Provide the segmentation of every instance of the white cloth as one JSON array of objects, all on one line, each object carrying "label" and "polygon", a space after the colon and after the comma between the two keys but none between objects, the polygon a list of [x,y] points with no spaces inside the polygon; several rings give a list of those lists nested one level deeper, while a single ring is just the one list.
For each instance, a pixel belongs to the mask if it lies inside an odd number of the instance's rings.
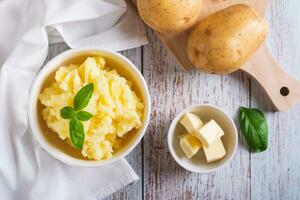
[{"label": "white cloth", "polygon": [[125,159],[107,166],[96,168],[89,168],[71,167],[60,162],[52,157],[41,148],[31,134],[27,118],[27,108],[30,85],[36,74],[40,69],[47,55],[48,45],[48,33],[53,41],[61,41],[59,34],[70,47],[101,47],[116,50],[122,50],[139,46],[147,42],[144,33],[143,26],[133,9],[128,8],[123,0],[0,0],[0,199],[7,200],[15,199],[48,200],[56,199],[73,200],[81,199],[92,200],[100,199],[137,180],[137,176]]}]

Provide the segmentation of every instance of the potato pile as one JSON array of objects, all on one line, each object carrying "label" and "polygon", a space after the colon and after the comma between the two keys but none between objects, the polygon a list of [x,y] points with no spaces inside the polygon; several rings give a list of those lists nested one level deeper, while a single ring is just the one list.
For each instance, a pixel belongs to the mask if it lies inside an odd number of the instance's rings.
[{"label": "potato pile", "polygon": [[173,33],[180,32],[187,29],[195,23],[199,16],[201,11],[202,0],[138,0],[137,5],[141,18],[152,28],[157,31],[161,33]]},{"label": "potato pile", "polygon": [[196,26],[191,33],[188,40],[188,55],[192,63],[200,70],[210,73],[230,73],[240,68],[239,67],[247,62],[251,56],[258,48],[265,39],[267,35],[268,27],[264,19],[258,15],[256,11],[245,5],[234,5],[207,17],[198,24]]},{"label": "potato pile", "polygon": [[[230,73],[238,69],[249,60],[252,55],[260,46],[266,38],[268,31],[268,26],[266,22],[255,10],[244,4],[237,4],[219,11],[209,16],[198,22],[192,29],[188,38],[187,53],[190,60],[195,67],[200,70],[209,73],[225,74]],[[137,4],[140,15],[147,24],[155,30],[162,33],[176,33],[181,32],[194,25],[200,13],[202,0],[190,0],[186,1],[178,0],[138,0]]]}]

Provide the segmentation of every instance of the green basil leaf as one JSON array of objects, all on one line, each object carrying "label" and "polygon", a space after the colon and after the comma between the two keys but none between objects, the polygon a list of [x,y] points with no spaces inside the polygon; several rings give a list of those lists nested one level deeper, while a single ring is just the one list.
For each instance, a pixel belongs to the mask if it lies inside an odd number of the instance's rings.
[{"label": "green basil leaf", "polygon": [[60,116],[64,119],[72,119],[74,116],[76,112],[77,111],[73,108],[69,106],[67,106],[63,108],[60,110]]},{"label": "green basil leaf", "polygon": [[80,111],[76,114],[76,118],[81,121],[87,121],[93,117],[94,116],[90,113],[86,111]]},{"label": "green basil leaf", "polygon": [[92,95],[94,86],[93,83],[90,83],[79,90],[75,97],[73,101],[73,105],[76,110],[80,110],[86,107],[87,106]]},{"label": "green basil leaf", "polygon": [[268,145],[268,128],[267,121],[263,112],[257,109],[254,109],[241,107],[240,110],[239,120],[242,133],[246,141],[251,148],[254,152],[261,152],[266,150]]},{"label": "green basil leaf", "polygon": [[69,129],[71,141],[74,146],[78,149],[81,149],[83,145],[85,135],[84,134],[84,128],[81,122],[75,117],[69,122]]}]

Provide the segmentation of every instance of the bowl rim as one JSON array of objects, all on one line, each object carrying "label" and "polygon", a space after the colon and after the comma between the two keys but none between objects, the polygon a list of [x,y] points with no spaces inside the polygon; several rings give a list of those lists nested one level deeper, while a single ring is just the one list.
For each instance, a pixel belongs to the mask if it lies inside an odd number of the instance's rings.
[{"label": "bowl rim", "polygon": [[[233,120],[229,114],[226,111],[219,107],[211,104],[195,104],[191,105],[179,112],[176,116],[172,121],[170,126],[168,130],[168,134],[167,138],[168,142],[168,147],[173,158],[176,162],[178,164],[183,168],[188,171],[201,174],[213,172],[222,168],[226,166],[232,159],[236,151],[238,142],[238,133],[237,128]],[[172,143],[174,132],[176,126],[179,122],[180,118],[187,112],[188,112],[194,108],[198,108],[196,107],[208,107],[217,110],[225,115],[227,119],[229,119],[230,124],[233,126],[234,130],[235,139],[234,143],[234,147],[232,152],[228,159],[222,164],[214,168],[207,170],[198,170],[192,169],[188,167],[178,158],[177,154],[174,149]]]},{"label": "bowl rim", "polygon": [[[151,99],[148,87],[146,82],[143,76],[136,66],[127,58],[121,54],[117,52],[111,50],[100,48],[91,48],[85,47],[83,48],[76,48],[67,50],[61,53],[54,57],[49,61],[45,64],[35,77],[32,83],[29,94],[29,109],[28,113],[29,123],[31,128],[31,132],[38,141],[41,146],[52,156],[58,160],[62,162],[72,166],[91,167],[97,167],[106,165],[117,161],[123,158],[129,154],[138,144],[141,140],[145,134],[149,124],[151,111]],[[141,84],[142,93],[145,98],[144,102],[146,110],[144,112],[145,114],[143,122],[138,135],[134,142],[133,142],[123,151],[119,154],[108,159],[104,160],[77,160],[70,158],[63,154],[52,150],[52,148],[44,138],[42,134],[37,125],[35,125],[36,121],[35,115],[36,111],[36,103],[39,93],[40,87],[45,79],[54,69],[60,67],[56,65],[57,60],[62,60],[66,59],[70,56],[75,53],[79,53],[81,52],[98,52],[107,54],[119,59],[126,63],[126,67],[130,68],[134,75],[136,75],[138,80]]]}]

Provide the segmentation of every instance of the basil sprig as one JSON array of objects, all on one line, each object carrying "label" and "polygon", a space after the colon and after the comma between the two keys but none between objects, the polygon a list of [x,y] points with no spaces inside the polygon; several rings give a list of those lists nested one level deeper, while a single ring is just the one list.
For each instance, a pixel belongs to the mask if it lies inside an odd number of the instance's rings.
[{"label": "basil sprig", "polygon": [[76,112],[76,111],[73,107],[67,106],[63,108],[60,110],[60,116],[65,119],[71,119],[75,116]]},{"label": "basil sprig", "polygon": [[246,141],[251,148],[254,152],[261,152],[266,150],[268,145],[268,126],[267,121],[263,112],[257,109],[255,109],[242,107],[240,108],[239,121],[241,130],[244,137]]},{"label": "basil sprig", "polygon": [[84,134],[84,128],[81,122],[75,117],[69,122],[69,128],[70,136],[72,143],[75,147],[79,149],[82,148],[84,140],[85,135]]},{"label": "basil sprig", "polygon": [[80,110],[86,107],[88,104],[93,92],[93,87],[94,87],[92,83],[85,86],[81,89],[78,92],[75,97],[73,101],[73,105],[76,110]]},{"label": "basil sprig", "polygon": [[87,121],[92,118],[93,115],[90,113],[86,111],[79,111],[77,114],[77,119],[81,120],[82,121]]},{"label": "basil sprig", "polygon": [[82,148],[84,140],[85,135],[84,133],[84,129],[83,125],[81,121],[87,121],[89,120],[94,116],[90,113],[81,109],[85,108],[88,104],[90,99],[93,93],[93,87],[94,89],[93,83],[90,83],[79,90],[75,96],[73,100],[73,104],[74,108],[70,106],[63,107],[60,111],[60,116],[64,119],[68,119],[70,120],[69,125],[69,129],[71,141],[75,148],[80,149]]}]

